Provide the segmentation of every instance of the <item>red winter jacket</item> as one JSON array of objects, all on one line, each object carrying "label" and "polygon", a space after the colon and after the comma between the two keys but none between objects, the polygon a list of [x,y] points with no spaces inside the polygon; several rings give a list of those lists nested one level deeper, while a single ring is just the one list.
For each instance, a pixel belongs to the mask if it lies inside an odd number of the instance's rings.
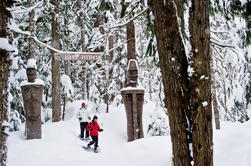
[{"label": "red winter jacket", "polygon": [[89,122],[86,128],[89,132],[90,130],[90,136],[98,136],[98,132],[104,131],[101,129],[100,128],[97,122]]}]

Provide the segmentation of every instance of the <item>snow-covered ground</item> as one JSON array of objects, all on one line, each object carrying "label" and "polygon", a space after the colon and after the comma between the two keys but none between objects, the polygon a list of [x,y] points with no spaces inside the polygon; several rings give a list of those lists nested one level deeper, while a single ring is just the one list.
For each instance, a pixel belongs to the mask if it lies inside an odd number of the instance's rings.
[{"label": "snow-covered ground", "polygon": [[[82,145],[86,145],[88,143],[79,139],[79,123],[75,116],[76,112],[81,104],[81,101],[76,101],[67,106],[66,120],[56,123],[47,122],[42,127],[42,139],[36,140],[25,140],[24,134],[24,130],[11,133],[8,139],[8,162],[7,166],[81,166],[85,165],[96,166],[166,166],[172,166],[172,154],[170,136],[154,137],[148,136],[146,133],[150,115],[154,105],[153,103],[148,103],[144,105],[143,119],[145,138],[134,141],[127,144],[126,125],[126,116],[124,106],[114,107],[111,106],[110,113],[97,113],[99,118],[98,122],[104,130],[99,136],[99,144],[102,152],[98,153],[88,152],[81,148]],[[223,128],[219,131],[214,131],[214,165],[219,166],[251,166],[251,130],[251,121],[243,124],[239,123],[222,122],[221,127]],[[88,108],[93,109],[89,103]]]}]

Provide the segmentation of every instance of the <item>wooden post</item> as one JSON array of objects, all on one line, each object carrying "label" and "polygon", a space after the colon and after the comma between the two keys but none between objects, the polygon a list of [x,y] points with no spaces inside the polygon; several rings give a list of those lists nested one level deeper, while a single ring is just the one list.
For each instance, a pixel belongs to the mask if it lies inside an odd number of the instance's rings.
[{"label": "wooden post", "polygon": [[143,131],[142,114],[143,110],[144,94],[144,90],[136,87],[137,85],[138,72],[136,60],[132,59],[130,59],[128,65],[128,84],[131,88],[126,88],[121,90],[121,94],[125,105],[127,118],[127,128],[128,142],[144,137]]},{"label": "wooden post", "polygon": [[135,32],[134,23],[135,22],[131,21],[126,25],[127,35],[128,44],[127,42],[128,57],[128,62],[131,59],[136,59],[135,48]]},{"label": "wooden post", "polygon": [[132,107],[133,123],[133,130],[134,140],[138,139],[139,137],[139,133],[138,135],[139,130],[138,125],[138,121],[137,106],[137,97],[135,93],[133,93],[132,96]]},{"label": "wooden post", "polygon": [[[34,39],[33,39],[35,35],[34,36],[35,30],[35,11],[33,8],[29,13],[29,28],[30,36],[33,36],[29,38],[29,58],[34,58],[35,56],[35,43]],[[30,6],[31,7],[33,7],[34,3],[34,0],[29,0]]]},{"label": "wooden post", "polygon": [[21,83],[21,87],[24,104],[24,107],[26,119],[26,127],[27,139],[40,139],[41,137],[41,108],[42,102],[43,88],[44,86],[42,81],[36,81],[36,69],[34,68],[27,68],[26,73],[27,73],[28,81],[29,82],[25,81]]},{"label": "wooden post", "polygon": [[43,90],[43,85],[38,85],[33,84],[29,85],[26,85],[21,87],[24,101],[24,106],[26,119],[27,135],[27,139],[40,139],[41,137],[41,109]]}]

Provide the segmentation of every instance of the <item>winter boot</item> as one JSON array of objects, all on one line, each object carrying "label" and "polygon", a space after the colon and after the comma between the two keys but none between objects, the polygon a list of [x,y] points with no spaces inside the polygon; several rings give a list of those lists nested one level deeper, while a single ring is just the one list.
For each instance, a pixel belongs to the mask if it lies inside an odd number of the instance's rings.
[{"label": "winter boot", "polygon": [[94,149],[94,151],[97,151],[98,146],[95,146]]}]

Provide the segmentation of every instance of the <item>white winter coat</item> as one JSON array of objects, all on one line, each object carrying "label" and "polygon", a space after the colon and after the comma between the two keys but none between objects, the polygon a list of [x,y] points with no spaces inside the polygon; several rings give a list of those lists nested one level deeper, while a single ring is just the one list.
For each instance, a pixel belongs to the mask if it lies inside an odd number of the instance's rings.
[{"label": "white winter coat", "polygon": [[[88,122],[89,120],[89,114],[86,108],[79,108],[81,109],[77,112],[76,117],[78,120],[79,118],[79,122]],[[81,117],[81,121],[80,119]]]}]

